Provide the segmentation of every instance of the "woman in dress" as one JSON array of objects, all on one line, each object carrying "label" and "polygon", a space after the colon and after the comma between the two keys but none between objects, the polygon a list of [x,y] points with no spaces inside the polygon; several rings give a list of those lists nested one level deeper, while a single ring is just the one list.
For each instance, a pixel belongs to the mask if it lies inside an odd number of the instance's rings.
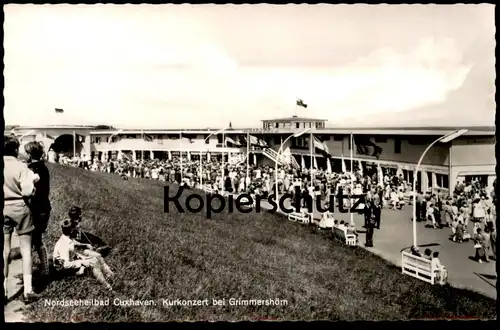
[{"label": "woman in dress", "polygon": [[475,252],[476,250],[475,256],[475,260],[480,263],[482,263],[482,261],[489,262],[486,258],[485,243],[481,228],[478,228],[476,233],[473,237]]}]

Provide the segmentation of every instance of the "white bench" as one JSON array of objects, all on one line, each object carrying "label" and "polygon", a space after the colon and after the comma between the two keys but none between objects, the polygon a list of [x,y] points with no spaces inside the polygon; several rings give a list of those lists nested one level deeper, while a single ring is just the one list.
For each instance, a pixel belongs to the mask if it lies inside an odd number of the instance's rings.
[{"label": "white bench", "polygon": [[[402,254],[402,273],[406,274],[431,284],[435,284],[437,279],[436,280],[436,275],[439,270],[433,269],[431,260],[421,257],[416,256],[409,252],[403,251]],[[443,282],[439,284],[444,284]]]},{"label": "white bench", "polygon": [[204,186],[203,188],[203,192],[204,191],[209,194],[214,194],[215,190],[214,192],[214,189],[209,186]]},{"label": "white bench", "polygon": [[304,224],[309,224],[311,220],[312,216],[311,214],[303,211],[302,211],[298,213],[297,212],[293,212],[288,214],[288,220],[301,223]]},{"label": "white bench", "polygon": [[335,238],[339,239],[341,241],[349,246],[357,246],[357,242],[356,235],[354,234],[347,234],[347,231],[336,226],[333,226],[332,230]]}]

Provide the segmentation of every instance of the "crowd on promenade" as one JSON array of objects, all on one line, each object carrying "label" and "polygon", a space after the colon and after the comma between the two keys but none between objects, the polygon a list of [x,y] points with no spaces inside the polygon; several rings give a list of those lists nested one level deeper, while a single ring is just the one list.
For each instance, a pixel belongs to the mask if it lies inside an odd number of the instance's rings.
[{"label": "crowd on promenade", "polygon": [[[482,246],[478,253],[482,255],[490,250],[496,255],[495,247],[496,233],[494,222],[496,215],[496,196],[489,192],[476,181],[465,184],[458,181],[451,197],[447,191],[436,192],[428,191],[424,192],[420,191],[413,192],[410,183],[404,180],[402,174],[390,173],[376,167],[362,169],[356,164],[353,173],[346,172],[338,173],[317,169],[311,174],[309,169],[298,169],[291,166],[278,166],[278,194],[288,193],[294,194],[296,186],[300,186],[301,194],[322,200],[322,204],[326,204],[332,191],[336,196],[341,188],[344,194],[366,194],[365,217],[365,226],[375,214],[375,227],[380,228],[380,209],[384,208],[396,210],[402,210],[406,204],[411,203],[415,193],[417,221],[425,223],[426,227],[436,229],[450,228],[450,238],[457,243],[473,240],[476,246]],[[62,162],[68,165],[82,167],[94,171],[100,171],[119,174],[125,179],[130,177],[157,180],[173,183],[183,183],[189,187],[208,189],[216,192],[235,193],[248,193],[254,196],[258,195],[265,198],[275,190],[275,167],[249,165],[247,170],[247,163],[232,164],[224,163],[224,177],[221,170],[222,164],[219,160],[203,161],[201,167],[203,188],[200,184],[200,162],[174,156],[171,160],[138,160],[134,161],[126,159],[100,162],[97,158],[92,160],[63,158]],[[469,232],[469,223],[473,224],[472,232]],[[478,261],[486,259],[478,257]]]},{"label": "crowd on promenade", "polygon": [[[5,196],[4,207],[4,279],[8,277],[11,235],[15,229],[20,238],[23,266],[24,298],[29,301],[40,297],[33,291],[31,269],[31,251],[34,247],[40,258],[42,275],[47,275],[49,268],[48,254],[42,240],[51,213],[49,173],[44,161],[96,171],[118,174],[125,180],[132,178],[142,178],[172,183],[179,183],[191,188],[200,188],[226,194],[238,194],[245,193],[265,199],[274,192],[276,184],[273,166],[248,165],[244,162],[222,162],[213,158],[204,162],[177,157],[167,160],[132,160],[128,159],[101,161],[96,158],[56,156],[52,149],[45,155],[41,143],[31,142],[23,146],[26,162],[18,158],[20,145],[15,137],[4,137],[4,192]],[[343,195],[365,195],[362,211],[367,229],[366,246],[373,246],[373,229],[380,229],[382,209],[402,210],[406,203],[411,203],[414,193],[416,199],[417,219],[436,229],[449,228],[452,239],[458,243],[471,239],[474,243],[477,262],[488,261],[488,252],[492,251],[496,259],[496,229],[494,224],[496,195],[490,195],[476,182],[466,184],[458,183],[452,197],[445,193],[421,192],[412,192],[410,184],[404,180],[402,175],[382,171],[379,166],[355,167],[353,173],[345,172],[338,173],[319,169],[312,170],[295,168],[291,166],[279,166],[277,176],[279,194],[289,193],[293,195],[299,186],[304,202],[309,195],[312,201],[319,200],[325,206],[331,199],[332,191],[335,197],[342,188]],[[74,207],[68,212],[68,218],[61,221],[61,236],[54,248],[51,261],[56,270],[74,272],[77,276],[87,272],[91,274],[108,289],[112,290],[111,282],[114,274],[102,257],[111,249],[101,240],[80,228],[81,209]],[[357,235],[356,228],[351,223],[335,220],[332,214],[327,229],[341,228],[348,235]],[[474,224],[470,235],[467,229],[470,222]],[[6,279],[3,286],[7,297]]]}]

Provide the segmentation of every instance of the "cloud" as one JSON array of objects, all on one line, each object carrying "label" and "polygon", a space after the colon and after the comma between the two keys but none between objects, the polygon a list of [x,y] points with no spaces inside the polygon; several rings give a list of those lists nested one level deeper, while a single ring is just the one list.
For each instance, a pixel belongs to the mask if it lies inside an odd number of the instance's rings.
[{"label": "cloud", "polygon": [[[36,11],[11,7],[5,18],[5,115],[8,122],[45,121],[50,119],[42,114],[56,107],[63,107],[67,118],[87,117],[82,121],[96,121],[106,123],[132,123],[138,126],[157,126],[163,122],[180,127],[219,126],[230,120],[234,126],[257,126],[262,118],[293,115],[296,97],[303,98],[310,106],[299,114],[327,118],[331,123],[348,122],[354,117],[367,119],[376,115],[394,116],[409,113],[415,118],[420,108],[448,103],[451,94],[462,89],[472,67],[484,58],[476,52],[489,52],[490,43],[472,41],[481,34],[465,29],[466,42],[451,32],[443,32],[448,23],[440,26],[439,34],[421,24],[430,18],[421,19],[419,36],[413,28],[411,38],[402,38],[396,27],[379,18],[374,24],[362,25],[370,16],[366,10],[357,21],[342,20],[343,15],[337,13],[339,26],[345,27],[344,31],[328,25],[326,8],[321,9],[322,15],[308,16],[308,23],[297,29],[295,16],[305,16],[303,11],[280,11],[279,19],[273,14],[259,15],[263,20],[259,26],[244,22],[247,16],[256,17],[239,10],[232,10],[230,25],[217,12],[169,6],[156,9],[149,7],[87,6],[74,11],[71,6],[37,7]],[[363,38],[368,26],[378,31]],[[479,94],[475,91],[467,98],[476,99]],[[384,42],[372,40],[379,33]],[[398,19],[406,24],[410,18]]]}]

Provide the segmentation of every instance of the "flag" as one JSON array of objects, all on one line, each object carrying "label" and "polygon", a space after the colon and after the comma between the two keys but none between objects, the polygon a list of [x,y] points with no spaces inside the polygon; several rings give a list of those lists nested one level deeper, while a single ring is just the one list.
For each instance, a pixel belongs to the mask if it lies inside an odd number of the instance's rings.
[{"label": "flag", "polygon": [[58,113],[64,113],[64,110],[60,108],[55,108],[55,112]]},{"label": "flag", "polygon": [[143,138],[145,141],[149,141],[149,142],[153,141],[153,137],[150,135],[144,132],[143,133]]},{"label": "flag", "polygon": [[369,148],[373,148],[373,153],[372,151],[371,156],[373,156],[378,158],[382,152],[383,149],[371,141],[369,136],[361,135],[356,135],[358,136],[354,136],[353,141],[356,147],[357,153],[357,154],[362,155],[370,155],[370,151]]},{"label": "flag", "polygon": [[304,108],[307,108],[308,105],[304,103],[305,102],[301,99],[297,99],[296,104],[298,106],[300,106]]},{"label": "flag", "polygon": [[266,145],[268,144],[264,141],[254,136],[250,135],[250,144],[253,145],[258,145],[262,147],[268,146]]},{"label": "flag", "polygon": [[228,142],[234,145],[238,145],[238,143],[234,140],[231,138],[226,136],[225,138],[225,142],[228,143]]},{"label": "flag", "polygon": [[320,141],[318,138],[314,137],[314,147],[323,151],[324,153],[329,154],[329,149],[326,143]]}]

